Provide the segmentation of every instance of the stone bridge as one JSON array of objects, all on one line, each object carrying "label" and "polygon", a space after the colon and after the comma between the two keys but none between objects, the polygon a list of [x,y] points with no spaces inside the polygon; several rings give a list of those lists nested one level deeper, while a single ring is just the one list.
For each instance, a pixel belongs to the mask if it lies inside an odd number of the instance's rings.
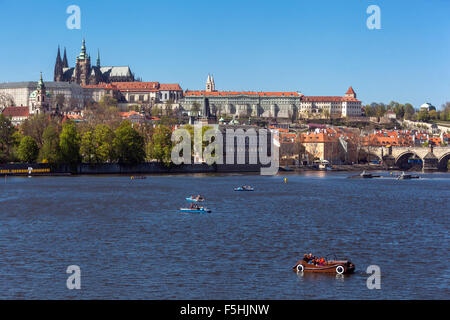
[{"label": "stone bridge", "polygon": [[423,170],[435,170],[439,169],[443,170],[447,169],[447,165],[450,158],[450,146],[443,147],[439,146],[429,147],[402,147],[392,146],[388,147],[382,146],[380,147],[369,147],[364,149],[370,156],[371,160],[375,158],[379,160],[383,160],[393,162],[392,164],[398,167],[404,167],[405,163],[407,163],[410,158],[418,159],[422,160]]}]

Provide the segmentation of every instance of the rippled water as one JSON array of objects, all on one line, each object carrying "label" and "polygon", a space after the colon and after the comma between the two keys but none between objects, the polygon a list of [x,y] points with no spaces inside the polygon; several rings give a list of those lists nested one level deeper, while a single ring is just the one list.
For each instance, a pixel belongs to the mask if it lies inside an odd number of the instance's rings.
[{"label": "rippled water", "polygon": [[[347,179],[348,173],[320,173],[288,174],[288,184],[282,183],[285,176],[235,175],[196,175],[150,176],[145,180],[133,180],[124,176],[99,176],[28,178],[9,178],[0,182],[0,298],[34,298],[65,299],[69,298],[130,299],[450,299],[449,239],[450,174],[421,175],[426,179],[406,181],[383,179]],[[298,275],[290,269],[307,251],[320,255],[333,253],[342,258],[348,258],[356,264],[357,273],[339,278],[333,275]],[[177,209],[186,205],[184,198],[193,193],[203,194],[212,213],[200,215],[179,213]],[[81,266],[82,290],[67,290],[66,285],[66,267],[73,264]],[[366,267],[377,264],[381,269],[381,290],[369,290],[366,286]],[[255,192],[234,192],[232,188],[244,184],[255,186]]]}]

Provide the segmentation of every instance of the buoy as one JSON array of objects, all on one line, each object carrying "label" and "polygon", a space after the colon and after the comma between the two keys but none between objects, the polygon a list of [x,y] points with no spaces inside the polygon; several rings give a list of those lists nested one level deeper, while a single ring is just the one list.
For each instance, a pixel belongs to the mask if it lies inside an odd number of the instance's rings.
[{"label": "buoy", "polygon": [[287,183],[287,178],[285,177],[284,179],[284,183]]},{"label": "buoy", "polygon": [[131,180],[133,180],[133,176],[131,176]]}]

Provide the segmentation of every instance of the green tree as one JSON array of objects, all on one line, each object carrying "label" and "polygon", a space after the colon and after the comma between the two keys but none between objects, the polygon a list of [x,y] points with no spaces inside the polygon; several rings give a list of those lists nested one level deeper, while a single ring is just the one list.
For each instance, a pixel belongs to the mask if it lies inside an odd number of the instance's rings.
[{"label": "green tree", "polygon": [[414,107],[409,103],[406,103],[404,106],[404,118],[410,121],[415,113]]},{"label": "green tree", "polygon": [[67,121],[62,125],[62,130],[60,136],[59,143],[61,155],[61,161],[67,164],[73,165],[81,161],[80,150],[80,136],[77,131],[75,123],[71,121]]},{"label": "green tree", "polygon": [[135,164],[143,162],[145,160],[144,139],[138,132],[134,129],[129,121],[125,121],[115,130],[115,138],[113,139],[113,143],[116,156],[119,163],[128,164]]},{"label": "green tree", "polygon": [[39,154],[39,149],[37,144],[35,140],[29,136],[24,136],[21,140],[18,148],[17,155],[20,161],[27,163],[32,163],[36,161]]},{"label": "green tree", "polygon": [[59,163],[60,159],[59,135],[55,125],[51,124],[46,127],[43,133],[43,144],[39,154],[39,160],[43,162],[47,162],[52,164]]},{"label": "green tree", "polygon": [[83,133],[81,137],[80,148],[80,152],[82,161],[86,163],[93,163],[95,158],[96,148],[95,142],[94,139],[94,134],[92,130],[88,130]]},{"label": "green tree", "polygon": [[95,153],[95,157],[94,161],[97,163],[105,163],[110,162],[114,160],[114,143],[113,145],[115,135],[113,130],[104,124],[100,124],[95,127],[94,133],[94,142],[96,150]]},{"label": "green tree", "polygon": [[14,136],[15,129],[10,120],[0,113],[0,161],[9,161],[10,159],[12,148],[15,141]]},{"label": "green tree", "polygon": [[430,120],[430,116],[429,112],[425,109],[423,109],[419,111],[417,115],[417,120],[426,122]]},{"label": "green tree", "polygon": [[41,148],[43,144],[43,133],[45,129],[51,121],[48,116],[42,113],[31,116],[22,123],[20,128],[22,132],[25,136],[29,136],[33,138],[37,143],[39,148]]},{"label": "green tree", "polygon": [[149,160],[154,159],[168,166],[171,162],[171,153],[173,145],[171,139],[172,134],[171,130],[167,127],[162,125],[158,125],[155,129],[150,143],[147,146],[147,157]]}]

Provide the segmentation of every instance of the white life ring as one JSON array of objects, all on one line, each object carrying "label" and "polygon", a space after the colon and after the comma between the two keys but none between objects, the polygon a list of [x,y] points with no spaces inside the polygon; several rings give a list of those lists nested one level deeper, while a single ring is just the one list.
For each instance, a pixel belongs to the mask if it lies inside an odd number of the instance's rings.
[{"label": "white life ring", "polygon": [[296,268],[297,270],[297,272],[303,272],[304,270],[304,266],[302,264],[298,264]]},{"label": "white life ring", "polygon": [[336,272],[339,274],[343,274],[345,270],[343,266],[340,265],[336,267]]}]

